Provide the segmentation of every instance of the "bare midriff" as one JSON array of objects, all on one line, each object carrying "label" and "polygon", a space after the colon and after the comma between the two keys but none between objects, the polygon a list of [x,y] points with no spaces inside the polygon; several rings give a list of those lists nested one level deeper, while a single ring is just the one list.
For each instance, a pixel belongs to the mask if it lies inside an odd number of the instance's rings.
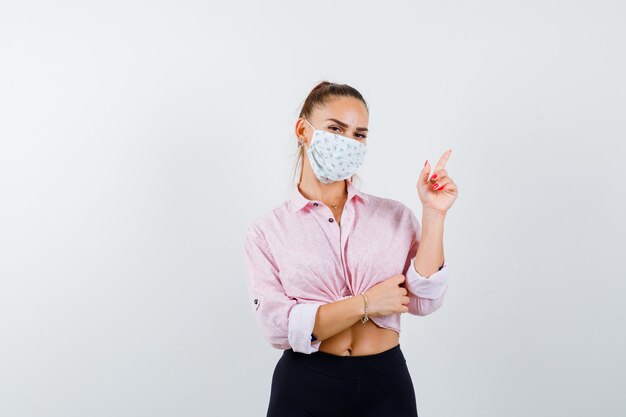
[{"label": "bare midriff", "polygon": [[335,335],[321,342],[318,350],[328,353],[340,356],[359,356],[376,354],[392,348],[399,344],[399,333],[393,330],[384,328],[378,326],[370,319],[363,324],[360,320],[350,327]]}]

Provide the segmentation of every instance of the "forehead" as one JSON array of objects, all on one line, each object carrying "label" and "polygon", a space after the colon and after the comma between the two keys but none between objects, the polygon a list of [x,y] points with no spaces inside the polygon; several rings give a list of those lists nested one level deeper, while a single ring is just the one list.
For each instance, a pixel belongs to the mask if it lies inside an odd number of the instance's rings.
[{"label": "forehead", "polygon": [[314,110],[313,117],[317,122],[325,122],[327,119],[332,118],[337,119],[352,126],[367,127],[369,119],[369,114],[364,104],[360,100],[350,97],[334,97],[323,106]]}]

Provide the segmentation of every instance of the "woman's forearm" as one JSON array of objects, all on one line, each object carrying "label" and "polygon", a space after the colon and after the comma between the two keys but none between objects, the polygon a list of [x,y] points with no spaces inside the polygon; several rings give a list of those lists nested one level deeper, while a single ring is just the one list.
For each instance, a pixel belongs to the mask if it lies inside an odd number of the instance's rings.
[{"label": "woman's forearm", "polygon": [[313,334],[318,340],[325,340],[337,334],[356,323],[360,318],[364,316],[364,298],[361,294],[355,296],[323,305],[319,308],[317,312]]},{"label": "woman's forearm", "polygon": [[416,272],[422,276],[427,277],[438,271],[440,266],[444,264],[443,237],[445,214],[424,209],[422,217],[422,223],[421,238],[415,258],[414,264]]}]

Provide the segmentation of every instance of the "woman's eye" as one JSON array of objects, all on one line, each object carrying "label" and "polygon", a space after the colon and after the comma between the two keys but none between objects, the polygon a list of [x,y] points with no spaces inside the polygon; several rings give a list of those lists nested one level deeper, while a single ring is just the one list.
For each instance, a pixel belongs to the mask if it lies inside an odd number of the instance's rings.
[{"label": "woman's eye", "polygon": [[[332,129],[337,129],[337,131],[341,131],[342,129],[336,126],[329,126],[329,129],[334,130]],[[361,139],[365,139],[368,138],[364,135],[360,133],[357,133],[357,136]]]}]

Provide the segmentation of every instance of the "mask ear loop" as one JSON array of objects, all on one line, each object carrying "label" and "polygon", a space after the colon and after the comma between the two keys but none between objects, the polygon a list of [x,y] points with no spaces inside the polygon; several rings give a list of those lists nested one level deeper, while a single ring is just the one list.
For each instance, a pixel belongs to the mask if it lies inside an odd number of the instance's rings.
[{"label": "mask ear loop", "polygon": [[[306,151],[306,141],[304,140],[299,140],[300,146],[304,147]],[[303,118],[311,127],[314,131],[316,130],[309,121],[305,118]]]},{"label": "mask ear loop", "polygon": [[315,130],[316,130],[306,118],[303,119],[310,125],[308,126],[310,126]]}]

